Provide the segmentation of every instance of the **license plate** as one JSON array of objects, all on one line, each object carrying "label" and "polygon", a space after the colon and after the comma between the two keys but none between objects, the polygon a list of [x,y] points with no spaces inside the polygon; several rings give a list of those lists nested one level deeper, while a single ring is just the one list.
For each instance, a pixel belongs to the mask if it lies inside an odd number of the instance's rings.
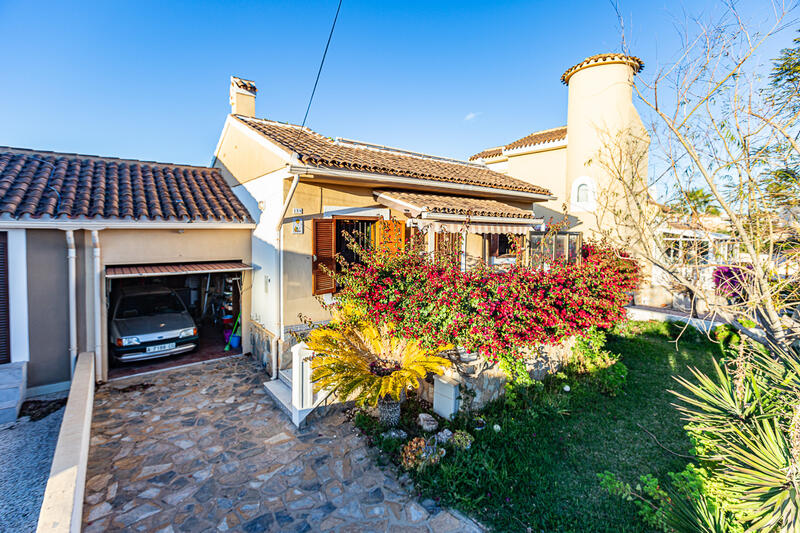
[{"label": "license plate", "polygon": [[152,353],[164,351],[176,348],[176,343],[172,342],[174,343],[169,343],[165,344],[150,346],[146,348],[146,353]]}]

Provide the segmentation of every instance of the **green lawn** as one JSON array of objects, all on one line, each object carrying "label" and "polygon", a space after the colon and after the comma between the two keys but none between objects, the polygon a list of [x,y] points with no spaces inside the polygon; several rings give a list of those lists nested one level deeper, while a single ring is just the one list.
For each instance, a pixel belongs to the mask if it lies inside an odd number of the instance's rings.
[{"label": "green lawn", "polygon": [[[476,440],[471,449],[461,453],[450,450],[439,467],[429,467],[414,477],[422,495],[439,499],[441,504],[457,508],[499,531],[618,532],[647,531],[638,519],[633,505],[611,496],[600,488],[596,474],[608,470],[624,481],[635,483],[641,474],[650,473],[661,479],[668,472],[682,470],[688,460],[665,451],[639,425],[654,434],[663,446],[675,452],[687,454],[690,445],[668,389],[677,387],[672,375],[688,375],[688,364],[709,372],[712,357],[717,353],[716,346],[695,333],[683,338],[675,349],[665,324],[644,323],[638,326],[644,331],[634,337],[610,336],[606,348],[620,355],[629,372],[625,390],[615,397],[604,396],[576,380],[549,379],[545,392],[527,392],[512,406],[497,403],[484,412],[488,429],[475,433]],[[376,439],[393,459],[397,459],[397,447]],[[417,407],[408,401],[408,411],[404,425],[408,428]],[[361,426],[374,436],[381,429],[363,421]],[[492,430],[492,424],[500,424],[502,429],[498,434]],[[561,391],[564,383],[570,384],[571,392]]]}]

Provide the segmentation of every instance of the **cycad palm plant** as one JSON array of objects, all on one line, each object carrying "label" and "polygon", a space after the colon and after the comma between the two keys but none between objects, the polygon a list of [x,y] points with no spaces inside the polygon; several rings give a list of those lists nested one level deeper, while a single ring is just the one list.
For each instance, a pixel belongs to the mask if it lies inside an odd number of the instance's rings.
[{"label": "cycad palm plant", "polygon": [[[707,466],[722,490],[721,496],[730,503],[727,510],[743,518],[749,531],[800,532],[800,363],[796,353],[772,346],[770,353],[743,344],[737,357],[725,366],[717,366],[715,380],[694,369],[695,383],[677,377],[687,393],[676,393],[681,402],[678,407],[689,424],[688,429],[695,442],[698,458]],[[695,531],[694,527],[672,524],[676,531]],[[723,531],[715,528],[710,531]]]},{"label": "cycad palm plant", "polygon": [[391,326],[374,324],[364,316],[351,309],[335,311],[333,322],[329,325],[312,331],[306,341],[308,346],[315,354],[311,361],[313,383],[316,391],[323,389],[335,391],[342,400],[354,399],[358,405],[378,406],[381,413],[381,421],[389,425],[396,425],[399,420],[399,405],[408,389],[419,388],[419,380],[423,379],[430,373],[441,375],[451,363],[448,359],[435,355],[452,347],[448,346],[434,349],[423,348],[419,341],[403,339],[391,334]]}]

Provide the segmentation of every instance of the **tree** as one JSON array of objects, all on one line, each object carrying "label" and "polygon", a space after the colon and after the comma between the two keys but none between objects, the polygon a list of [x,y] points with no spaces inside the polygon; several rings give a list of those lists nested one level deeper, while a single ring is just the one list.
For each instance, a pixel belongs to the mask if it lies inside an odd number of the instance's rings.
[{"label": "tree", "polygon": [[718,215],[721,213],[715,203],[714,197],[708,192],[700,188],[694,188],[678,194],[678,198],[673,201],[669,206],[675,212],[695,215]]},{"label": "tree", "polygon": [[[720,19],[694,22],[682,35],[684,44],[674,61],[656,70],[651,80],[637,79],[634,90],[651,119],[646,135],[632,130],[623,136],[605,136],[605,145],[597,160],[614,180],[608,190],[600,192],[605,207],[613,213],[613,224],[602,229],[607,238],[628,248],[632,253],[706,303],[715,312],[731,319],[731,326],[722,329],[737,342],[721,343],[725,356],[712,377],[695,370],[693,380],[680,380],[679,407],[695,446],[697,464],[676,476],[659,498],[666,509],[662,523],[665,531],[800,531],[800,364],[798,306],[800,299],[800,260],[783,245],[796,220],[797,162],[800,157],[800,39],[769,67],[757,61],[764,44],[780,38],[791,12],[776,0],[772,5],[773,20],[760,30],[744,22],[731,1]],[[675,256],[665,235],[672,213],[653,198],[677,191],[679,211],[695,213],[712,204],[729,220],[730,241],[718,238],[698,220],[686,230],[695,242],[704,242],[702,253]],[[641,164],[648,149],[655,163],[651,177]],[[611,489],[630,494],[630,489],[611,480]],[[692,482],[675,483],[682,476]]]},{"label": "tree", "polygon": [[[789,317],[798,303],[799,268],[784,270],[785,275],[776,276],[776,264],[785,260],[779,244],[792,225],[791,216],[775,207],[777,201],[791,204],[796,173],[791,170],[800,154],[800,98],[797,67],[800,43],[784,51],[772,70],[758,63],[758,54],[764,44],[781,37],[789,12],[776,2],[769,26],[758,31],[747,25],[731,3],[721,18],[711,22],[697,21],[682,34],[685,45],[672,63],[656,68],[650,80],[638,75],[633,89],[649,120],[646,132],[629,131],[614,137],[598,130],[605,146],[595,159],[613,179],[611,186],[599,194],[604,211],[612,213],[613,223],[600,226],[603,233],[612,243],[624,246],[653,267],[653,275],[665,276],[708,305],[712,312],[731,318],[748,337],[787,348],[799,337],[796,325]],[[736,245],[714,238],[715,229],[696,224],[694,238],[704,242],[701,254],[694,254],[689,265],[675,260],[664,230],[675,211],[658,209],[658,195],[676,198],[680,212],[705,214],[715,209],[729,221],[729,233]],[[743,298],[727,299],[709,281],[716,266],[739,264]],[[642,163],[649,149],[652,177]]]}]

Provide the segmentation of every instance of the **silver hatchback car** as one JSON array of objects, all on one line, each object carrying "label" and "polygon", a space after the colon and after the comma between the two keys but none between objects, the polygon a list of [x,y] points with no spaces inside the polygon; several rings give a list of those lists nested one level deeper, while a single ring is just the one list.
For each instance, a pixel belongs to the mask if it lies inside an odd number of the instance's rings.
[{"label": "silver hatchback car", "polygon": [[197,347],[198,331],[195,322],[182,301],[172,289],[160,286],[132,287],[122,289],[114,304],[109,330],[112,356],[119,362],[129,362],[163,357],[192,351]]}]

